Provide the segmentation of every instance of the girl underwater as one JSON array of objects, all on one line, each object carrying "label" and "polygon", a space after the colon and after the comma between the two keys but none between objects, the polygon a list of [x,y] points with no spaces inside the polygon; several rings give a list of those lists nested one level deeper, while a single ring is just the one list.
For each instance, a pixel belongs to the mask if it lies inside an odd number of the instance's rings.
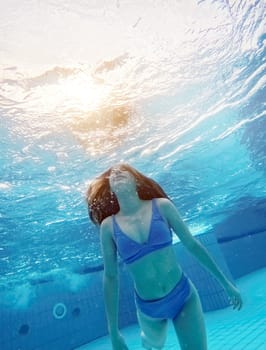
[{"label": "girl underwater", "polygon": [[97,225],[100,225],[100,236],[104,265],[104,296],[108,328],[113,350],[128,350],[127,345],[118,328],[118,302],[119,292],[117,251],[125,263],[134,282],[137,316],[141,331],[142,346],[146,349],[162,349],[165,343],[167,332],[167,321],[171,319],[182,350],[207,350],[207,340],[204,319],[200,300],[196,289],[190,279],[186,277],[179,265],[172,243],[172,231],[177,235],[188,251],[194,255],[204,267],[212,273],[224,288],[234,308],[239,310],[242,306],[242,300],[239,291],[226,277],[206,250],[191,233],[179,214],[175,206],[158,183],[142,174],[132,167],[126,164],[115,165],[91,182],[87,194],[90,219]]}]

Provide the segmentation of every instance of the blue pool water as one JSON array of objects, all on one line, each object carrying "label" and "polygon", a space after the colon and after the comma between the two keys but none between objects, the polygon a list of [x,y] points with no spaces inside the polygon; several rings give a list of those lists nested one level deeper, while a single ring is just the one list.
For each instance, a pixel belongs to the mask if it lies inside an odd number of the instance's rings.
[{"label": "blue pool water", "polygon": [[[1,25],[0,30],[0,146],[0,294],[0,318],[9,323],[17,316],[18,324],[9,327],[1,344],[4,350],[61,348],[53,343],[52,330],[50,338],[36,335],[33,343],[30,310],[34,306],[37,313],[39,303],[48,305],[43,311],[43,321],[33,320],[35,325],[50,324],[49,302],[56,303],[63,295],[73,295],[78,301],[85,287],[94,283],[94,276],[102,271],[102,261],[97,230],[88,220],[85,199],[86,189],[91,179],[113,164],[122,161],[129,163],[159,182],[173,200],[194,235],[212,235],[216,240],[232,279],[237,279],[266,266],[264,251],[266,226],[266,186],[265,39],[265,1],[231,0],[175,1],[90,1],[56,1],[14,0],[0,6]],[[94,333],[86,337],[82,334],[67,348],[72,349],[94,338]],[[81,309],[75,306],[72,316],[78,319]],[[61,293],[57,301],[54,294]],[[60,339],[60,326],[56,339]]]}]

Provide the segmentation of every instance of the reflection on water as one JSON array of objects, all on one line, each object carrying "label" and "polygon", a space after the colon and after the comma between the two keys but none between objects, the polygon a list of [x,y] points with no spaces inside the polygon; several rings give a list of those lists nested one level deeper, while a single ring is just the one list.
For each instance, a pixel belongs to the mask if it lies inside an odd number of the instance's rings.
[{"label": "reflection on water", "polygon": [[100,154],[105,154],[116,148],[119,143],[122,143],[124,138],[129,136],[129,128],[127,128],[129,121],[129,119],[132,113],[129,106],[112,106],[85,113],[81,116],[78,116],[69,121],[69,126],[70,130],[84,148],[85,152],[93,156]]},{"label": "reflection on water", "polygon": [[177,205],[195,233],[201,233],[213,227],[228,216],[230,211],[242,196],[264,197],[265,193],[263,178],[265,174],[265,43],[263,2],[237,1],[144,1],[109,2],[61,1],[37,2],[33,0],[14,1],[7,4],[0,4],[1,29],[0,108],[1,177],[0,182],[1,228],[0,266],[3,272],[3,281],[28,277],[29,273],[72,267],[74,263],[86,266],[100,261],[98,234],[88,222],[84,195],[87,182],[115,162],[126,161],[160,181]]}]

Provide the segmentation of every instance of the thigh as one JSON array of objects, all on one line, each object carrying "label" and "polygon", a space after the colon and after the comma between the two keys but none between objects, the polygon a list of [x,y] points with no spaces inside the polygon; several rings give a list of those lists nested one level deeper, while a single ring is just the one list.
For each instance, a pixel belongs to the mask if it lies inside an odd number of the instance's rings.
[{"label": "thigh", "polygon": [[165,343],[167,334],[167,320],[163,319],[158,319],[152,318],[146,315],[139,310],[137,310],[137,314],[139,325],[141,329],[141,334],[143,345],[144,345],[146,349],[156,348],[157,349],[162,349]]},{"label": "thigh", "polygon": [[179,340],[180,345],[182,350],[207,350],[207,341],[205,323],[202,309],[200,300],[197,292],[193,284],[190,281],[191,287],[191,294],[189,298],[186,302],[182,310],[178,316],[173,320],[174,327]]}]

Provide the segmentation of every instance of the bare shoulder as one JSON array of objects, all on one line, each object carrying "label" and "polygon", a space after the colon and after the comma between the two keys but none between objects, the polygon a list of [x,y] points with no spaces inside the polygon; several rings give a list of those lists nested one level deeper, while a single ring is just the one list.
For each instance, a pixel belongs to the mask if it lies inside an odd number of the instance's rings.
[{"label": "bare shoulder", "polygon": [[178,220],[180,217],[179,213],[175,205],[170,199],[164,198],[157,198],[156,201],[158,208],[160,212],[168,221],[168,222],[172,222],[173,219]]},{"label": "bare shoulder", "polygon": [[102,221],[100,228],[100,231],[101,239],[109,237],[111,238],[112,236],[113,225],[112,224],[112,217],[110,216],[106,218]]},{"label": "bare shoulder", "polygon": [[112,218],[113,217],[109,216],[107,217],[102,221],[101,225],[101,229],[107,230],[111,228],[112,226]]},{"label": "bare shoulder", "polygon": [[175,208],[174,204],[167,198],[157,198],[156,201],[157,205],[162,212],[166,211],[172,208]]}]

